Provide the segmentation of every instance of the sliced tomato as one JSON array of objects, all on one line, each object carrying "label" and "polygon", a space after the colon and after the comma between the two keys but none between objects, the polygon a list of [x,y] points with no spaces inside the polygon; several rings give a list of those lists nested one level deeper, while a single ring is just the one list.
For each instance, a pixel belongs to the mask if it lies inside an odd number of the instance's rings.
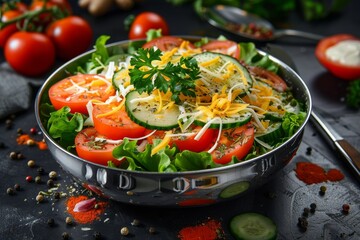
[{"label": "sliced tomato", "polygon": [[56,110],[66,106],[70,107],[72,113],[78,112],[80,113],[87,114],[87,110],[86,105],[90,100],[97,100],[104,101],[116,93],[110,82],[109,83],[102,75],[89,74],[80,74],[78,75],[70,76],[58,82],[51,86],[49,90],[49,97],[52,104]]},{"label": "sliced tomato", "polygon": [[[162,51],[168,51],[172,50],[172,49],[180,46],[184,40],[183,38],[172,36],[161,36],[163,37],[156,38],[148,42],[143,45],[143,48],[149,48],[156,47]],[[189,47],[191,48],[195,48],[193,44],[189,43],[190,44]]]},{"label": "sliced tomato", "polygon": [[326,56],[326,52],[328,48],[333,46],[338,43],[345,40],[355,40],[360,41],[360,39],[352,35],[346,34],[337,34],[323,39],[318,43],[315,50],[315,54],[319,62],[333,74],[333,75],[345,80],[352,80],[360,78],[360,65],[355,66],[340,64],[342,63],[333,61]]},{"label": "sliced tomato", "polygon": [[228,40],[213,40],[206,44],[201,47],[203,49],[202,50],[206,51],[217,52],[232,56],[233,57],[238,60],[240,59],[240,48],[238,44],[236,42]]},{"label": "sliced tomato", "polygon": [[252,147],[254,140],[254,128],[251,123],[247,124],[234,129],[224,130],[216,148],[212,153],[213,161],[218,164],[228,164],[231,160],[234,155],[239,161],[246,156]]},{"label": "sliced tomato", "polygon": [[271,86],[273,88],[280,92],[284,92],[287,88],[287,84],[286,83],[281,77],[274,73],[263,68],[255,66],[254,66],[247,67],[253,75],[258,76],[267,80],[269,81],[267,81]]},{"label": "sliced tomato", "polygon": [[181,151],[187,150],[195,152],[199,152],[203,151],[208,148],[212,141],[215,133],[215,129],[207,129],[204,133],[199,140],[195,140],[195,135],[196,137],[197,133],[203,128],[199,126],[196,126],[191,129],[192,134],[194,135],[181,137],[173,138],[171,142],[177,146]]},{"label": "sliced tomato", "polygon": [[113,103],[109,104],[93,104],[93,116],[94,126],[99,133],[105,136],[110,139],[122,139],[126,137],[132,138],[136,138],[144,136],[146,128],[143,127],[135,123],[131,120],[123,107],[119,109],[119,103]]},{"label": "sliced tomato", "polygon": [[75,145],[76,151],[79,157],[92,162],[103,165],[107,165],[108,161],[113,161],[116,165],[120,162],[113,157],[112,153],[113,149],[119,144],[108,143],[105,141],[94,140],[97,138],[106,139],[103,135],[101,135],[97,132],[95,128],[91,127],[86,128],[79,132],[75,138]]}]

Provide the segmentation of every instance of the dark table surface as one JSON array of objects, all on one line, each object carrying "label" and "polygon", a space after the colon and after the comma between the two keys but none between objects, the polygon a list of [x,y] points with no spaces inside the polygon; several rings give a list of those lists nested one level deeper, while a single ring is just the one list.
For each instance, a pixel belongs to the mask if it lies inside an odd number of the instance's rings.
[{"label": "dark table surface", "polygon": [[[38,167],[45,169],[45,173],[56,171],[59,176],[57,182],[61,184],[59,191],[70,194],[72,189],[81,191],[70,175],[63,171],[52,157],[49,151],[42,151],[37,148],[16,144],[17,129],[21,128],[29,134],[31,128],[37,127],[32,104],[29,109],[15,114],[11,128],[7,128],[5,123],[8,118],[0,119],[0,142],[5,143],[5,147],[0,149],[0,217],[3,221],[0,225],[0,239],[61,239],[62,232],[68,232],[72,239],[94,239],[93,234],[99,231],[104,239],[176,239],[180,230],[185,227],[197,225],[211,218],[221,222],[221,226],[225,233],[225,239],[233,239],[230,234],[228,224],[231,217],[236,214],[246,212],[259,212],[272,218],[278,226],[278,239],[360,239],[360,193],[359,182],[354,178],[349,169],[310,123],[306,127],[304,137],[296,156],[272,181],[240,198],[224,203],[203,207],[181,209],[177,208],[163,208],[136,206],[109,201],[108,206],[100,218],[91,224],[76,224],[69,226],[65,224],[65,218],[69,215],[66,210],[64,197],[59,200],[50,199],[40,204],[34,199],[38,192],[47,190],[45,174],[43,182],[39,184],[26,182],[26,176],[36,176]],[[336,78],[327,72],[317,61],[314,54],[315,43],[307,40],[283,39],[272,44],[288,53],[294,62],[300,75],[307,84],[312,95],[314,107],[326,115],[328,121],[351,143],[360,151],[360,141],[359,112],[347,108],[344,101],[348,82]],[[195,13],[191,5],[187,5],[176,7],[164,1],[141,1],[130,11],[122,11],[115,9],[103,17],[93,17],[73,3],[74,13],[88,19],[94,30],[94,40],[101,34],[111,35],[111,42],[128,39],[123,26],[124,19],[130,14],[135,14],[148,10],[160,13],[169,23],[171,34],[178,35],[197,35],[215,37],[222,34],[236,41],[242,41],[214,28],[201,20]],[[360,1],[351,1],[341,14],[322,21],[310,23],[305,21],[295,12],[285,22],[287,26],[305,31],[309,31],[326,36],[339,33],[348,33],[360,37]],[[332,168],[340,169],[345,175],[345,179],[339,182],[307,185],[297,179],[294,172],[295,164],[301,161],[310,161],[318,164],[327,169]],[[297,222],[303,211],[304,207],[308,207],[312,203],[317,203],[317,212],[308,218],[309,225],[307,231],[300,231]],[[46,77],[29,81],[33,92],[33,100],[39,87]],[[16,183],[21,185],[21,190],[10,196],[6,191],[8,187],[13,187]],[[9,153],[13,151],[22,153],[25,157],[20,160],[10,160]],[[131,234],[126,237],[120,235],[120,229],[125,226],[129,227]],[[343,214],[341,210],[344,203],[348,203],[351,208],[349,214]],[[327,190],[324,196],[319,195],[319,189],[321,185],[327,186]],[[131,226],[132,219],[138,219],[142,224],[138,227]],[[29,168],[26,163],[32,159],[36,162],[36,168]],[[50,228],[47,224],[49,218],[55,219],[55,226]],[[156,228],[156,234],[148,234],[149,227]],[[306,153],[308,148],[312,149],[311,154]],[[41,135],[33,136],[41,140]],[[0,59],[4,63],[2,53]]]}]

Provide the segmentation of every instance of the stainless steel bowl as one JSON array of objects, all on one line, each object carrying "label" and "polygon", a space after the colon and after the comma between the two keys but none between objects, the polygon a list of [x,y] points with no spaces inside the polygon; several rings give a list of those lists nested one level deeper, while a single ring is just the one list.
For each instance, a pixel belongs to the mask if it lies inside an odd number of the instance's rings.
[{"label": "stainless steel bowl", "polygon": [[[76,66],[90,58],[93,51],[89,51],[68,62],[55,71],[46,81],[38,93],[35,104],[36,119],[44,135],[45,139],[52,154],[60,166],[84,186],[100,195],[120,202],[143,205],[158,206],[191,206],[212,204],[224,201],[228,199],[238,197],[268,181],[273,175],[284,167],[292,158],[296,152],[301,142],[305,126],[309,118],[312,104],[309,90],[297,73],[284,63],[274,57],[269,58],[280,66],[280,74],[293,90],[294,96],[306,104],[307,112],[306,120],[300,128],[289,140],[267,153],[256,158],[229,166],[206,170],[170,173],[138,172],[111,168],[86,161],[62,148],[55,140],[50,137],[44,125],[40,113],[40,105],[48,101],[47,92],[50,86],[67,76],[67,69],[76,69]],[[129,41],[122,41],[107,45],[109,52],[117,52],[128,49]],[[186,37],[190,40],[201,39],[194,37]],[[258,51],[262,54],[266,52]]]}]

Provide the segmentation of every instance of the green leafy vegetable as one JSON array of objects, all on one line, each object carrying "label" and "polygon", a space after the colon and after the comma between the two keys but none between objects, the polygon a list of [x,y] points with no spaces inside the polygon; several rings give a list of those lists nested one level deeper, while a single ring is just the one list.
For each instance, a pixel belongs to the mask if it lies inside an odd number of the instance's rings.
[{"label": "green leafy vegetable", "polygon": [[134,56],[131,60],[131,64],[133,67],[129,72],[131,79],[131,83],[140,94],[144,92],[151,93],[155,88],[165,93],[169,90],[172,92],[172,98],[177,104],[180,100],[179,96],[181,93],[187,96],[195,96],[195,81],[200,73],[198,65],[195,59],[181,57],[179,63],[175,64],[168,62],[164,67],[154,66],[153,61],[160,61],[162,54],[161,50],[152,48],[148,49],[144,49],[140,48],[134,55]]},{"label": "green leafy vegetable", "polygon": [[285,137],[289,137],[293,136],[303,123],[305,121],[306,113],[301,111],[298,114],[289,112],[285,113],[284,118],[283,116],[282,128],[284,131],[284,133]]},{"label": "green leafy vegetable", "polygon": [[347,89],[346,100],[346,104],[350,107],[355,109],[359,109],[360,107],[360,79],[356,79],[358,80],[351,81],[348,86]]},{"label": "green leafy vegetable", "polygon": [[84,117],[82,114],[78,113],[72,114],[69,107],[64,107],[54,112],[50,113],[50,117],[47,124],[47,128],[49,135],[53,138],[58,140],[60,145],[65,148],[73,146],[75,137],[79,131],[80,132],[83,129]]},{"label": "green leafy vegetable", "polygon": [[[137,141],[131,141],[125,138],[122,144],[121,144],[113,150],[113,156],[118,159],[125,157],[128,162],[127,170],[129,170],[159,172],[167,172],[188,171],[204,169],[212,167],[216,167],[213,162],[210,154],[206,152],[201,152],[199,153],[188,151],[179,152],[178,148],[168,146],[151,156],[151,152],[154,147],[162,141],[158,139],[152,144],[147,144],[144,151],[139,152],[138,148]],[[109,167],[116,167],[113,163],[109,162]]]},{"label": "green leafy vegetable", "polygon": [[241,49],[241,53],[240,60],[245,62],[248,65],[261,67],[270,71],[277,73],[278,69],[279,69],[278,65],[271,61],[268,55],[262,55],[258,52],[254,43],[250,42],[247,43],[243,42],[244,43],[239,43]]}]

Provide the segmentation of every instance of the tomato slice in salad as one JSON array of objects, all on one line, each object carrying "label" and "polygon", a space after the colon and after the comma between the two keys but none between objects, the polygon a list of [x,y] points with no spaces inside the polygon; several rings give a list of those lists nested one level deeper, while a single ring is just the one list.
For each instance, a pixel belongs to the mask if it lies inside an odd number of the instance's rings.
[{"label": "tomato slice in salad", "polygon": [[201,50],[207,51],[216,52],[232,56],[233,57],[238,60],[240,59],[240,48],[238,44],[236,42],[228,40],[213,40],[206,44],[201,47],[203,49]]},{"label": "tomato slice in salad", "polygon": [[140,137],[145,136],[145,128],[135,123],[131,120],[123,107],[119,109],[119,103],[113,103],[109,104],[94,104],[92,113],[93,117],[94,126],[99,133],[105,136],[110,139],[122,139],[125,137],[132,138],[136,138]]},{"label": "tomato slice in salad", "polygon": [[104,101],[116,93],[110,82],[106,80],[103,76],[99,75],[91,74],[80,74],[78,75],[70,76],[58,82],[51,86],[49,90],[49,97],[52,104],[56,110],[60,109],[65,106],[70,107],[72,113],[78,112],[80,113],[87,114],[87,110],[86,105],[90,100],[97,100]]},{"label": "tomato slice in salad", "polygon": [[237,157],[238,161],[245,157],[253,146],[254,138],[254,128],[251,123],[246,124],[237,128],[225,130],[223,131],[217,146],[215,150],[211,153],[213,158],[213,161],[218,164],[226,164],[231,162],[233,156]]},{"label": "tomato slice in salad", "polygon": [[251,66],[247,68],[249,69],[249,71],[254,75],[260,77],[264,79],[266,79],[266,81],[271,87],[280,92],[284,92],[287,88],[287,84],[286,83],[281,77],[274,73],[270,71],[260,67],[255,66]]},{"label": "tomato slice in salad", "polygon": [[200,152],[206,150],[212,142],[216,131],[215,129],[207,129],[203,134],[200,139],[196,140],[195,139],[195,138],[197,134],[202,128],[203,127],[197,126],[191,128],[191,133],[195,133],[192,135],[186,136],[176,137],[171,140],[172,144],[175,144],[179,149],[181,151],[187,150],[195,152]]},{"label": "tomato slice in salad", "polygon": [[346,65],[336,61],[331,60],[327,57],[326,52],[329,48],[343,41],[347,40],[351,40],[360,41],[360,39],[352,35],[346,34],[337,34],[323,39],[318,43],[315,50],[315,54],[319,62],[333,74],[333,75],[345,80],[351,80],[356,79],[360,77],[360,65]]},{"label": "tomato slice in salad", "polygon": [[[184,40],[184,39],[178,37],[172,36],[161,36],[163,37],[156,38],[148,42],[143,45],[143,48],[149,48],[156,47],[162,51],[169,51],[177,47],[180,47]],[[191,48],[195,48],[195,46],[191,43],[189,43],[189,47]]]},{"label": "tomato slice in salad", "polygon": [[99,164],[103,165],[107,165],[108,161],[113,161],[116,165],[120,163],[120,161],[115,159],[112,154],[113,149],[119,144],[114,144],[99,140],[96,141],[96,137],[97,138],[105,139],[105,137],[97,132],[95,128],[91,127],[86,128],[79,132],[75,138],[75,146],[78,156],[86,160]]}]

